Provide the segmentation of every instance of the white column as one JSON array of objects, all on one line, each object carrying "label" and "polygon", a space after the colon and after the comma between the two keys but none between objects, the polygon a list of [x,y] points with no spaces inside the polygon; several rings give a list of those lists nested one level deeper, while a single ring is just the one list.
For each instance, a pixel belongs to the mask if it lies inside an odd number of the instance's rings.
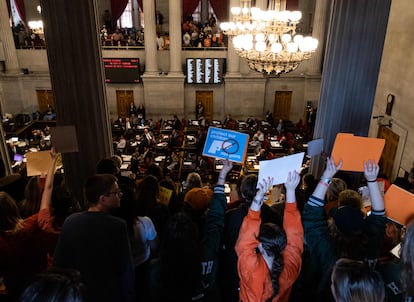
[{"label": "white column", "polygon": [[145,26],[144,30],[145,44],[145,75],[154,75],[158,74],[157,54],[156,35],[155,7],[154,0],[143,0],[143,9],[145,16]]},{"label": "white column", "polygon": [[176,74],[183,75],[182,71],[181,56],[182,48],[181,17],[181,0],[169,0],[169,24],[170,54],[170,74]]},{"label": "white column", "polygon": [[318,47],[310,60],[308,65],[310,74],[321,74],[322,58],[324,49],[323,48],[324,44],[325,46],[324,40],[325,36],[324,34],[324,30],[326,26],[326,15],[328,11],[328,0],[316,0],[315,12],[313,20],[312,37],[318,39]]},{"label": "white column", "polygon": [[[229,36],[228,38],[228,43],[227,64],[227,69],[226,76],[231,76],[240,75],[240,59],[237,53],[234,48],[232,40]],[[239,0],[230,0],[229,5],[229,10],[232,7],[240,6],[240,4]]]},{"label": "white column", "polygon": [[263,10],[267,10],[267,0],[256,0],[256,4],[255,6]]},{"label": "white column", "polygon": [[0,41],[4,42],[0,44],[0,48],[3,44],[5,59],[5,69],[7,73],[16,73],[20,72],[17,56],[17,54],[14,42],[12,31],[10,26],[9,19],[8,10],[6,0],[0,0]]}]

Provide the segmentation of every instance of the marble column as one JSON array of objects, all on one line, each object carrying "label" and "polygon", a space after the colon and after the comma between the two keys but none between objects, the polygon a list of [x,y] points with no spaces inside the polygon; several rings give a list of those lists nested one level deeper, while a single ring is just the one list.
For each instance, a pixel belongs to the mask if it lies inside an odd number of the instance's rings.
[{"label": "marble column", "polygon": [[[352,133],[359,136],[367,136],[369,128],[380,66],[382,53],[386,32],[391,0],[334,0],[331,21],[328,32],[327,43],[321,87],[321,94],[316,119],[314,138],[324,138],[324,152],[330,156],[337,132]],[[323,172],[325,159],[320,156],[312,159],[310,172],[317,177]],[[360,174],[350,176],[352,184],[359,183]]]},{"label": "marble column", "polygon": [[[228,42],[227,63],[227,68],[226,77],[231,76],[241,76],[240,73],[240,59],[233,45],[232,38],[228,36]],[[237,0],[230,0],[229,5],[229,9],[231,9],[231,7],[240,6],[240,2]],[[229,13],[229,16],[231,16],[231,13]]]},{"label": "marble column", "polygon": [[62,0],[41,0],[43,21],[45,25],[45,35],[52,87],[54,96],[57,116],[57,126],[74,126],[77,134],[78,152],[62,154],[66,183],[77,199],[82,203],[83,195],[83,187],[87,178],[95,173],[98,161],[113,154],[112,139],[107,106],[104,74],[101,48],[100,44],[96,1],[74,0],[70,1]]},{"label": "marble column", "polygon": [[14,40],[12,30],[10,26],[8,10],[6,0],[0,0],[0,41],[3,43],[0,43],[0,48],[2,44],[4,50],[5,62],[5,69],[6,73],[18,73],[20,72]]},{"label": "marble column", "polygon": [[327,4],[332,2],[325,0],[316,0],[315,13],[314,13],[312,33],[312,37],[318,39],[318,47],[315,52],[312,56],[308,63],[308,74],[321,74],[322,60],[324,51],[325,41],[325,31],[327,20],[327,14],[329,11],[330,6]]},{"label": "marble column", "polygon": [[181,59],[182,45],[181,20],[181,0],[170,0],[169,5],[169,26],[170,48],[170,70],[169,74],[174,75],[174,74],[181,75],[183,74],[182,69]]},{"label": "marble column", "polygon": [[255,6],[263,10],[267,10],[267,2],[269,1],[265,0],[256,0],[256,2]]},{"label": "marble column", "polygon": [[157,54],[156,33],[155,7],[155,0],[143,0],[143,9],[145,16],[145,26],[144,30],[145,40],[145,71],[144,76],[153,76],[158,74]]}]

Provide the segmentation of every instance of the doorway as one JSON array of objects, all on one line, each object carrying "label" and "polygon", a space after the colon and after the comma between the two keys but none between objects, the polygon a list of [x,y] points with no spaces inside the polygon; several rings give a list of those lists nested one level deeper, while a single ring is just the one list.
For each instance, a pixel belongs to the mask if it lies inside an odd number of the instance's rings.
[{"label": "doorway", "polygon": [[214,102],[213,95],[213,91],[196,91],[196,98],[194,108],[194,113],[195,111],[196,106],[200,101],[204,108],[204,115],[206,120],[211,121],[213,120],[213,100]]},{"label": "doorway", "polygon": [[48,90],[44,89],[46,90],[36,90],[38,105],[38,110],[42,113],[46,112],[48,109],[48,105],[52,106],[52,108],[55,108],[54,99],[53,93],[52,90]]},{"label": "doorway", "polygon": [[381,170],[389,180],[392,176],[394,163],[398,147],[400,137],[389,128],[385,126],[380,126],[378,133],[378,138],[381,138],[385,139],[385,144],[380,160],[379,164],[381,168]]},{"label": "doorway", "polygon": [[276,91],[275,93],[274,108],[273,116],[275,120],[280,120],[278,119],[286,120],[290,120],[290,113],[292,98],[292,91]]},{"label": "doorway", "polygon": [[124,118],[129,116],[129,108],[131,103],[134,103],[134,98],[133,91],[131,90],[117,90],[116,92],[117,108],[118,116]]}]

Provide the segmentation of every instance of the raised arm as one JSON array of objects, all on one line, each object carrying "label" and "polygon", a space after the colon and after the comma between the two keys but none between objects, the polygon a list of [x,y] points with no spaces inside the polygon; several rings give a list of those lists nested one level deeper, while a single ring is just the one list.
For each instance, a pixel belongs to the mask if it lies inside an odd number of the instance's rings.
[{"label": "raised arm", "polygon": [[342,161],[340,161],[338,165],[335,165],[334,159],[329,157],[327,159],[326,167],[320,180],[312,195],[317,198],[323,200],[327,191],[329,185],[333,176],[338,172],[342,165]]},{"label": "raised arm", "polygon": [[384,210],[384,201],[378,185],[377,178],[379,171],[379,167],[375,162],[374,160],[368,160],[368,162],[364,162],[364,175],[366,179],[370,194],[371,200],[371,207],[372,211],[379,212],[383,212]]},{"label": "raised arm", "polygon": [[258,190],[250,206],[251,211],[259,212],[264,201],[264,197],[266,193],[272,185],[273,181],[273,177],[268,177],[267,179],[263,178],[262,180],[258,182]]},{"label": "raised arm", "polygon": [[53,187],[54,176],[56,163],[58,155],[53,147],[50,151],[50,155],[52,160],[48,170],[47,173],[46,177],[44,190],[42,194],[41,204],[40,206],[40,210],[48,208],[50,208],[51,204],[51,199]]},{"label": "raised arm", "polygon": [[224,160],[223,163],[223,167],[220,172],[218,180],[217,185],[224,185],[225,183],[226,178],[228,173],[232,170],[233,166],[233,164],[232,162],[228,160]]},{"label": "raised arm", "polygon": [[203,282],[202,290],[209,291],[213,285],[214,285],[218,267],[217,259],[222,239],[221,239],[224,227],[224,217],[226,206],[226,198],[224,192],[224,185],[227,174],[233,168],[233,163],[227,160],[223,160],[223,169],[220,172],[217,184],[214,188],[214,193],[211,199],[209,207],[206,213],[204,230],[201,245],[202,250],[201,265],[201,274]]},{"label": "raised arm", "polygon": [[289,172],[287,180],[285,184],[286,192],[286,203],[292,203],[296,202],[295,190],[298,185],[300,181],[300,175],[295,171],[291,172]]}]

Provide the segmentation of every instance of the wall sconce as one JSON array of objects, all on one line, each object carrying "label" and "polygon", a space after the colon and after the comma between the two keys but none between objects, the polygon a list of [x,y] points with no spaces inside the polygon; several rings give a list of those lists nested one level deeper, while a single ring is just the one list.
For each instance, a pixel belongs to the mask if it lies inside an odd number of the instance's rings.
[{"label": "wall sconce", "polygon": [[41,13],[41,6],[39,5],[38,4],[36,8],[39,13],[40,15]]},{"label": "wall sconce", "polygon": [[385,113],[390,116],[391,116],[393,105],[394,105],[395,97],[393,94],[388,94],[387,96],[387,100],[386,111]]}]

